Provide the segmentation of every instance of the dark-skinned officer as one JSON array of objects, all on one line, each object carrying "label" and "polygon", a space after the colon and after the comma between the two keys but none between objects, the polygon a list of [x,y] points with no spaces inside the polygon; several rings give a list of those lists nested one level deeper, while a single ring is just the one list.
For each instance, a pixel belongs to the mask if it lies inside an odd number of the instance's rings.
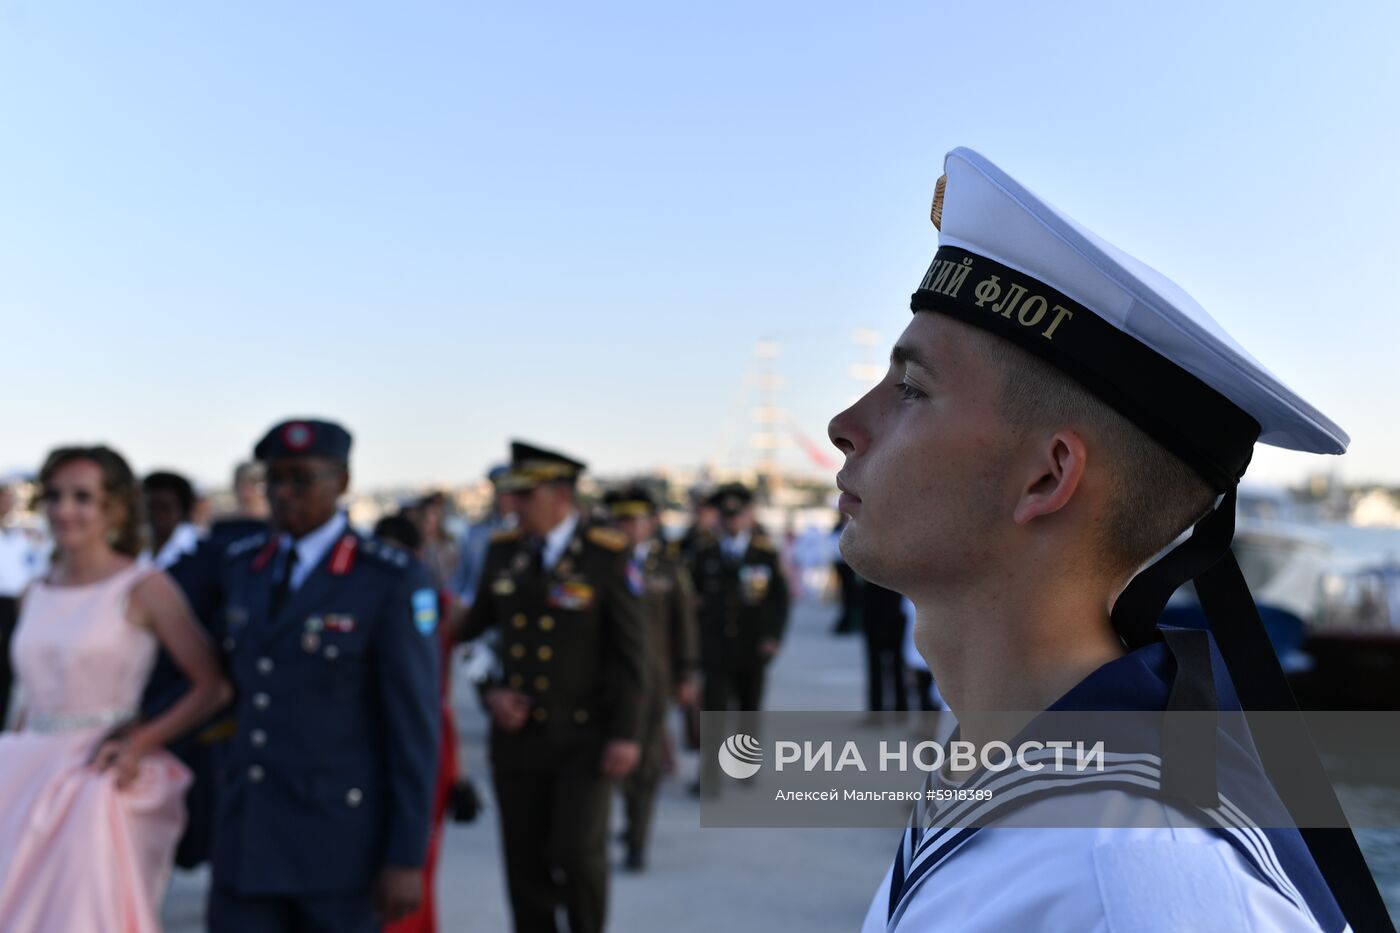
[{"label": "dark-skinned officer", "polygon": [[695,707],[698,697],[696,677],[697,655],[693,586],[677,550],[658,538],[657,503],[644,486],[636,485],[609,493],[606,500],[614,525],[627,536],[629,545],[629,582],[639,595],[649,637],[649,688],[642,733],[642,759],[637,769],[624,780],[626,869],[640,872],[645,866],[645,852],[665,757],[666,715],[673,699],[684,708]]},{"label": "dark-skinned officer", "polygon": [[[148,474],[141,483],[150,548],[143,556],[168,573],[190,600],[202,624],[208,626],[207,604],[197,606],[191,596],[197,588],[192,573],[199,564],[194,554],[206,546],[191,520],[197,496],[193,486],[183,475],[162,470]],[[170,750],[189,768],[194,778],[186,794],[186,823],[176,851],[175,863],[182,868],[193,868],[208,859],[214,812],[215,752],[223,733],[206,725],[171,743]],[[142,699],[141,716],[151,720],[176,703],[190,687],[187,679],[168,651],[161,649],[151,673]],[[217,572],[217,562],[203,562],[210,571]]]},{"label": "dark-skinned officer", "polygon": [[416,909],[422,900],[439,742],[437,596],[425,569],[402,550],[355,533],[337,503],[348,487],[350,435],[337,424],[302,418],[277,425],[256,445],[255,456],[266,464],[273,529],[232,546],[224,564],[224,646],[229,670],[238,689],[236,733],[222,760],[208,922],[214,933],[369,932]]},{"label": "dark-skinned officer", "polygon": [[627,581],[627,538],[615,529],[588,525],[579,514],[574,487],[584,465],[571,457],[515,442],[509,471],[501,482],[517,495],[518,528],[495,535],[488,549],[478,590],[461,632],[468,641],[494,629],[499,639],[500,677],[482,691],[492,719],[490,753],[501,824],[509,897],[517,933],[555,933],[559,904],[566,908],[570,933],[597,933],[604,928],[607,900],[607,828],[612,783],[637,767],[646,685],[646,633],[637,598]]}]

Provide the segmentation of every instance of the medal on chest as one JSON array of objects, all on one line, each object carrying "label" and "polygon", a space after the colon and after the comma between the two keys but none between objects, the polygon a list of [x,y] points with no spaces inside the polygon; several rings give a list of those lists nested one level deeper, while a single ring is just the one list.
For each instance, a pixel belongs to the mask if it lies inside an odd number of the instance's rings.
[{"label": "medal on chest", "polygon": [[641,567],[635,561],[628,561],[626,568],[626,576],[629,590],[635,595],[639,596],[648,590],[648,580]]},{"label": "medal on chest", "polygon": [[745,600],[752,603],[761,601],[767,593],[771,578],[771,568],[765,565],[745,565],[740,568],[739,574],[741,590]]},{"label": "medal on chest", "polygon": [[592,607],[595,601],[595,591],[592,585],[583,581],[559,581],[550,587],[547,603],[550,607],[574,611],[584,611]]},{"label": "medal on chest", "polygon": [[302,650],[310,654],[318,651],[321,645],[321,632],[326,628],[322,616],[310,616],[304,622],[301,642]]}]

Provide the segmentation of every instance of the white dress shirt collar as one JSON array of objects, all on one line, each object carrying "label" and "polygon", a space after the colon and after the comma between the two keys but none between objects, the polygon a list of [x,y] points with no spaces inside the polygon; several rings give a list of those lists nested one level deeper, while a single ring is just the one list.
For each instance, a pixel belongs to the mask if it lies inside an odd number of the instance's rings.
[{"label": "white dress shirt collar", "polygon": [[736,535],[725,537],[722,546],[725,555],[735,561],[742,560],[747,552],[751,538],[751,532],[746,530]]},{"label": "white dress shirt collar", "polygon": [[545,569],[552,569],[562,555],[575,532],[579,521],[579,514],[575,511],[571,511],[568,516],[545,535],[545,545],[543,553],[543,561]]},{"label": "white dress shirt collar", "polygon": [[186,555],[193,552],[198,548],[202,536],[198,528],[190,522],[181,522],[173,531],[167,541],[155,555],[149,558],[160,569],[168,569]]},{"label": "white dress shirt collar", "polygon": [[321,560],[345,532],[348,526],[348,521],[344,513],[337,511],[329,521],[294,542],[288,534],[282,533],[280,548],[282,560],[290,547],[294,546],[297,552],[297,563],[290,583],[293,590],[299,588]]}]

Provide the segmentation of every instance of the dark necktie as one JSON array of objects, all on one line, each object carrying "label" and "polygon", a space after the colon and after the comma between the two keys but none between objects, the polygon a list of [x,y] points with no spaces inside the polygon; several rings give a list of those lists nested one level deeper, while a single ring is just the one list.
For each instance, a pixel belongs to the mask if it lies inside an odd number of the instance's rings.
[{"label": "dark necktie", "polygon": [[274,585],[270,602],[270,614],[273,618],[278,615],[290,592],[292,580],[298,560],[298,552],[296,547],[292,546],[289,550],[286,558],[283,562],[283,571],[279,578]]},{"label": "dark necktie", "polygon": [[541,537],[533,537],[528,540],[526,545],[527,551],[530,555],[530,566],[532,573],[539,575],[545,571],[544,562],[545,540]]}]

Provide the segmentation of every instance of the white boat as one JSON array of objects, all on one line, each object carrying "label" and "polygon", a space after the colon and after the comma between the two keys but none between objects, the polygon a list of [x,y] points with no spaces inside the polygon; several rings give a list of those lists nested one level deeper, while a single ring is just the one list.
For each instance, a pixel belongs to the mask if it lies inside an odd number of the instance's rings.
[{"label": "white boat", "polygon": [[1296,644],[1274,642],[1302,707],[1317,709],[1400,709],[1400,562],[1395,561],[1393,549],[1400,548],[1400,529],[1362,529],[1334,523],[1304,522],[1283,492],[1254,488],[1241,493],[1234,552],[1272,636],[1279,619],[1290,615],[1302,623]]}]

